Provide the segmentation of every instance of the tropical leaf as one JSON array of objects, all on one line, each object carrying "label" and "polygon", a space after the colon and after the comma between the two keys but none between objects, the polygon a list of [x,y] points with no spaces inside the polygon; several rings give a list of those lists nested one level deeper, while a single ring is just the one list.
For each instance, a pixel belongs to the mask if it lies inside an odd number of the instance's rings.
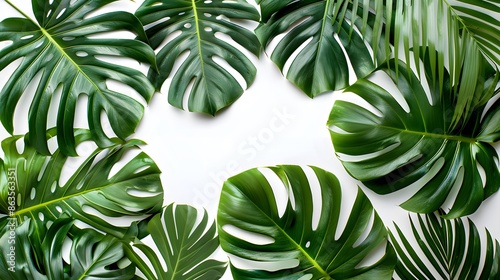
[{"label": "tropical leaf", "polygon": [[[432,79],[439,80],[440,87],[443,88],[445,71],[449,72],[455,107],[452,125],[456,127],[465,124],[476,108],[483,106],[491,97],[488,92],[477,90],[484,81],[480,81],[484,58],[498,70],[500,59],[500,2],[496,1],[462,0],[449,1],[441,0],[407,0],[397,2],[393,32],[395,44],[394,57],[399,58],[399,53],[404,52],[405,59],[408,63],[413,49],[414,60],[419,61],[421,46],[428,47],[431,58]],[[428,49],[424,48],[424,52]]]},{"label": "tropical leaf", "polygon": [[[236,279],[391,279],[396,261],[396,257],[392,246],[386,242],[386,230],[380,218],[365,195],[359,190],[345,226],[339,224],[342,201],[341,187],[336,177],[330,173],[315,167],[308,168],[312,175],[307,175],[306,170],[298,166],[279,166],[265,169],[271,173],[266,176],[264,170],[252,169],[228,179],[223,186],[218,213],[219,236],[222,248],[229,254],[251,262],[252,269],[239,268],[231,263],[232,275]],[[278,205],[269,177],[282,182],[274,186],[288,192],[286,205]],[[363,263],[365,257],[385,245],[385,254],[372,264]],[[319,182],[320,200],[313,199],[311,187],[314,181]],[[249,240],[248,234],[263,238],[265,242]],[[315,211],[319,211],[319,221],[315,223],[313,217]],[[273,268],[265,269],[261,268],[263,264],[273,265]],[[315,204],[320,205],[321,209],[313,209]],[[287,207],[280,213],[280,206]],[[283,263],[287,263],[287,267],[283,267]]]},{"label": "tropical leaf", "polygon": [[148,225],[148,229],[162,257],[166,264],[166,272],[154,250],[150,247],[139,242],[133,245],[138,249],[143,252],[151,263],[154,270],[154,274],[144,260],[130,247],[127,248],[127,254],[148,279],[157,280],[170,279],[174,280],[209,279],[220,279],[226,270],[226,263],[209,258],[219,246],[219,242],[217,237],[215,223],[208,227],[208,217],[206,211],[201,218],[201,222],[197,222],[198,216],[196,208],[186,205],[177,205],[171,204],[163,209],[163,211],[152,218]]},{"label": "tropical leaf", "polygon": [[[267,46],[280,35],[284,34],[271,54],[271,58],[283,72],[287,63],[291,66],[286,74],[288,79],[308,95],[312,97],[327,91],[342,89],[349,85],[349,66],[352,66],[357,78],[364,77],[373,71],[379,63],[385,61],[385,54],[390,52],[389,37],[385,37],[383,32],[385,23],[391,21],[392,9],[392,0],[387,1],[377,0],[350,1],[316,0],[297,1],[291,0],[284,1],[264,0],[257,0],[261,7],[264,21],[255,31],[263,46]],[[386,27],[390,33],[390,24]],[[292,58],[296,52],[297,56]],[[388,51],[378,51],[379,49]]]},{"label": "tropical leaf", "polygon": [[119,11],[86,18],[90,13],[116,0],[65,0],[43,1],[32,0],[32,6],[35,19],[30,18],[10,1],[4,1],[17,10],[24,17],[6,19],[0,23],[0,41],[13,41],[0,50],[0,71],[20,60],[20,65],[16,67],[6,84],[1,86],[0,97],[0,119],[8,132],[13,133],[13,116],[21,97],[25,94],[29,84],[35,82],[36,90],[28,114],[30,141],[40,153],[49,154],[46,135],[48,118],[51,101],[56,95],[57,88],[61,88],[60,99],[57,111],[57,131],[58,142],[62,152],[67,155],[76,155],[73,130],[76,108],[81,94],[88,95],[88,122],[93,138],[101,148],[115,144],[105,134],[101,120],[101,114],[105,114],[115,134],[124,140],[134,132],[143,114],[143,107],[140,102],[124,94],[108,89],[106,80],[112,80],[131,87],[148,102],[154,93],[154,88],[145,76],[140,71],[104,61],[98,56],[108,56],[126,58],[155,65],[155,54],[147,44],[136,40],[108,38],[90,38],[90,36],[117,31],[127,31],[135,33],[141,41],[147,39],[141,24],[132,14]]},{"label": "tropical leaf", "polygon": [[[452,114],[456,105],[453,101],[450,77],[445,71],[443,87],[434,79],[429,59],[430,52],[427,52],[424,62],[426,78],[421,80],[402,63],[391,60],[388,65],[381,66],[378,74],[387,73],[395,89],[392,93],[367,79],[362,79],[346,90],[354,93],[373,106],[374,111],[347,101],[339,100],[335,102],[328,122],[335,151],[346,169],[353,177],[362,181],[367,187],[380,194],[387,194],[409,187],[415,189],[416,193],[400,206],[408,210],[423,213],[430,213],[436,211],[448,200],[453,204],[446,218],[453,218],[473,213],[485,199],[497,191],[499,187],[500,178],[497,153],[489,141],[498,139],[498,111],[498,106],[487,113],[486,117],[482,120],[484,106],[475,110],[468,122],[461,127],[453,128]],[[483,72],[478,80],[485,81],[475,90],[494,91],[499,77],[488,70],[487,64],[482,65]],[[395,65],[399,63],[399,76],[395,72]],[[480,176],[483,169],[484,179]],[[402,95],[398,102],[396,97]],[[429,98],[425,88],[428,88]]]},{"label": "tropical leaf", "polygon": [[64,241],[69,239],[69,231],[74,221],[66,216],[56,220],[45,233],[43,228],[36,227],[29,218],[13,231],[9,230],[2,232],[0,248],[2,254],[0,258],[0,277],[4,280],[21,280],[32,279],[37,280],[52,279],[132,279],[135,274],[135,268],[133,264],[123,266],[119,263],[125,256],[122,242],[114,237],[103,235],[91,229],[85,229],[77,232],[71,237],[70,262],[68,263],[63,259]]},{"label": "tropical leaf", "polygon": [[493,241],[490,234],[486,229],[486,244],[482,244],[481,235],[472,221],[459,219],[449,220],[440,218],[438,213],[431,213],[426,215],[418,215],[418,226],[410,219],[412,233],[418,242],[418,247],[411,243],[400,228],[395,224],[397,234],[390,233],[391,239],[398,254],[399,259],[396,268],[396,273],[400,278],[409,280],[436,279],[496,279],[500,277],[499,271],[500,263],[500,246],[497,240]]},{"label": "tropical leaf", "polygon": [[[256,74],[256,69],[250,60],[232,44],[237,44],[258,56],[261,48],[258,40],[254,33],[242,26],[239,22],[258,21],[260,17],[258,11],[244,0],[225,1],[221,0],[194,0],[190,1],[174,0],[146,0],[135,13],[146,27],[146,31],[153,49],[160,49],[157,55],[159,74],[153,69],[147,74],[159,91],[167,78],[172,77],[168,92],[168,99],[170,104],[184,110],[183,99],[187,100],[187,110],[213,115],[219,110],[228,106],[241,96],[244,90],[235,77],[220,64],[216,59],[223,60],[230,67],[242,76],[248,88],[253,82]],[[175,63],[180,63],[179,69],[173,74],[173,68]],[[170,40],[165,39],[175,33],[180,33]],[[223,34],[231,38],[226,40],[217,35]],[[181,62],[180,56],[187,53],[187,58]],[[161,47],[164,40],[168,40],[165,46]]]},{"label": "tropical leaf", "polygon": [[[129,230],[127,226],[114,225],[110,218],[129,218],[142,219],[161,210],[163,199],[163,191],[159,176],[160,171],[151,158],[142,152],[138,153],[134,158],[124,164],[115,174],[111,174],[111,169],[117,164],[123,164],[122,158],[126,152],[131,152],[143,142],[136,140],[132,140],[125,142],[116,141],[115,145],[107,149],[97,148],[80,164],[68,163],[68,158],[57,149],[52,156],[44,156],[36,152],[28,141],[29,136],[25,136],[23,152],[19,152],[16,146],[17,142],[23,140],[22,136],[14,136],[3,140],[2,145],[5,156],[4,161],[0,162],[1,167],[0,182],[0,212],[18,220],[19,223],[30,217],[39,227],[52,223],[64,213],[105,233],[121,237]],[[91,139],[90,133],[86,130],[76,130],[76,145]],[[67,181],[61,184],[61,175],[64,170],[71,175]],[[54,137],[53,130],[48,133],[48,138]],[[73,168],[64,169],[66,164]]]}]

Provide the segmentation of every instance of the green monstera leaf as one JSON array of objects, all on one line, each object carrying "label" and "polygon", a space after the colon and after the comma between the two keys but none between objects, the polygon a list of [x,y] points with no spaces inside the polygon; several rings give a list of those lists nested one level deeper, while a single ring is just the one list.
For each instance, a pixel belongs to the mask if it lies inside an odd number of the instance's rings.
[{"label": "green monstera leaf", "polygon": [[286,75],[289,80],[308,95],[312,97],[327,91],[342,89],[349,85],[349,68],[351,65],[357,78],[364,77],[373,71],[377,64],[385,60],[386,51],[377,51],[386,49],[390,52],[389,36],[385,37],[383,31],[386,22],[391,22],[392,0],[386,1],[377,0],[351,1],[318,0],[292,1],[259,0],[263,16],[263,22],[255,31],[263,46],[267,46],[280,35],[284,34],[271,54],[271,58],[283,72],[287,63],[290,65]]},{"label": "green monstera leaf", "polygon": [[[69,232],[74,220],[63,216],[52,224],[48,230],[37,228],[30,218],[13,230],[7,229],[0,238],[1,243],[0,248],[2,254],[0,258],[0,277],[4,280],[19,280],[34,279],[38,280],[51,279],[132,279],[135,274],[135,266],[130,263],[124,266],[119,263],[125,256],[122,242],[115,237],[105,236],[91,229],[80,230],[70,238]],[[71,246],[69,263],[63,259],[64,240],[70,240]]]},{"label": "green monstera leaf", "polygon": [[[14,136],[3,140],[2,145],[5,157],[0,163],[0,213],[8,215],[20,223],[29,217],[40,227],[52,223],[65,213],[75,219],[103,232],[120,237],[124,236],[129,226],[115,225],[112,218],[128,218],[142,219],[161,210],[163,199],[163,190],[160,180],[160,171],[151,158],[141,151],[128,162],[122,161],[127,152],[137,152],[136,146],[144,143],[137,140],[122,142],[115,139],[115,145],[107,149],[97,148],[80,164],[72,162],[57,149],[52,156],[45,156],[37,153],[27,140],[29,136],[24,137],[25,142],[23,152],[18,151],[17,142],[23,140],[23,136]],[[87,130],[76,130],[76,144],[90,140],[91,136]],[[66,182],[60,182],[63,171],[72,174]],[[125,164],[112,175],[112,167],[118,167]],[[48,133],[49,138],[54,137],[53,130]],[[9,218],[4,216],[0,221]]]},{"label": "green monstera leaf", "polygon": [[[344,227],[340,223],[340,210],[343,203],[340,184],[336,177],[330,173],[315,167],[305,169],[298,166],[279,166],[265,169],[252,169],[228,179],[223,186],[217,217],[221,246],[228,254],[250,262],[250,268],[238,267],[231,263],[232,274],[235,279],[391,279],[396,261],[396,255],[391,245],[386,242],[387,232],[381,220],[366,196],[359,190]],[[365,258],[377,250],[385,247],[385,254],[372,264],[362,263]],[[278,191],[288,199],[280,205],[276,200]],[[314,199],[312,185],[319,185],[317,192],[321,197]],[[260,240],[250,239],[258,236]],[[318,218],[314,221],[315,211]]]},{"label": "green monstera leaf", "polygon": [[157,255],[153,249],[142,243],[138,242],[133,246],[140,250],[152,264],[154,269],[154,273],[143,259],[130,247],[127,248],[127,254],[130,258],[144,274],[149,280],[163,280],[170,279],[175,280],[214,279],[220,279],[226,270],[226,263],[209,258],[219,247],[219,241],[217,237],[215,223],[208,227],[208,214],[204,212],[199,223],[197,222],[199,215],[196,208],[186,205],[178,205],[170,204],[160,213],[154,216],[148,223],[148,230],[162,257],[166,264],[166,272],[164,269]]},{"label": "green monstera leaf", "polygon": [[[500,63],[500,5],[499,1],[458,0],[454,1],[440,0],[407,0],[405,1],[397,1],[394,17],[393,35],[395,44],[393,49],[394,57],[404,56],[408,62],[413,53],[414,60],[418,61],[421,56],[419,47],[427,47],[421,50],[425,53],[428,49],[431,57],[430,67],[433,74],[433,79],[439,80],[440,87],[444,87],[445,71],[449,72],[451,84],[454,93],[455,105],[453,116],[453,126],[457,127],[467,122],[475,109],[484,105],[492,96],[485,91],[475,90],[481,86],[481,72],[483,68],[483,60],[485,59],[498,70]],[[417,70],[420,64],[416,64]]]},{"label": "green monstera leaf", "polygon": [[[159,51],[157,55],[159,74],[153,69],[147,74],[159,91],[167,78],[172,77],[168,92],[168,99],[170,104],[181,109],[213,115],[218,111],[228,106],[241,96],[244,90],[237,80],[225,67],[230,67],[242,76],[248,88],[253,82],[256,75],[256,69],[250,60],[239,50],[232,45],[236,44],[259,56],[261,48],[259,41],[253,32],[243,27],[242,22],[258,21],[260,16],[257,10],[245,0],[224,1],[220,0],[193,0],[189,1],[177,0],[146,0],[135,13],[146,27],[146,32],[154,49]],[[181,63],[179,68],[175,73],[173,68],[175,63]],[[179,58],[187,52],[185,60]],[[187,100],[187,108],[184,107],[183,100]],[[224,61],[226,65],[219,63],[216,59]],[[221,37],[217,34],[224,34],[228,39]],[[166,39],[166,45],[160,47]]]},{"label": "green monstera leaf", "polygon": [[98,56],[108,56],[126,58],[155,65],[155,54],[147,44],[138,40],[116,39],[111,35],[107,38],[89,38],[91,36],[118,31],[128,31],[136,34],[140,40],[147,41],[142,25],[134,15],[124,12],[113,12],[86,18],[90,13],[116,0],[64,0],[44,1],[32,0],[32,7],[35,19],[29,17],[9,0],[4,1],[21,13],[22,18],[9,18],[0,22],[0,42],[11,41],[13,42],[0,49],[0,71],[20,60],[20,64],[15,69],[5,85],[0,85],[0,120],[9,132],[13,134],[13,116],[16,109],[24,104],[18,105],[21,96],[25,94],[30,83],[35,82],[36,90],[29,109],[28,118],[30,141],[39,153],[48,154],[46,132],[51,101],[56,95],[56,91],[61,88],[60,99],[57,111],[57,139],[62,152],[67,155],[76,155],[75,148],[74,124],[76,107],[80,104],[79,97],[83,94],[88,96],[88,123],[94,140],[103,148],[114,144],[105,134],[101,120],[102,113],[106,116],[114,133],[121,139],[125,139],[133,133],[142,117],[144,108],[139,101],[124,94],[109,89],[106,82],[112,80],[128,86],[140,94],[145,101],[150,101],[155,89],[140,71],[104,61]]},{"label": "green monstera leaf", "polygon": [[[388,76],[385,86],[394,89],[389,91],[367,79],[362,79],[346,90],[354,93],[375,108],[357,105],[347,100],[339,100],[335,102],[328,122],[335,151],[346,169],[353,177],[362,181],[367,187],[380,194],[388,194],[409,187],[415,190],[414,195],[401,205],[406,210],[428,214],[435,211],[450,201],[452,205],[446,217],[453,218],[473,213],[485,199],[497,191],[499,187],[500,178],[497,153],[492,145],[492,141],[498,141],[499,121],[498,102],[482,117],[484,106],[475,110],[468,122],[462,126],[454,129],[453,120],[454,103],[449,74],[445,71],[443,87],[439,85],[438,79],[434,79],[428,51],[424,60],[425,72],[420,79],[401,62],[391,60],[388,65],[382,66],[377,74]],[[481,77],[483,83],[475,90],[498,91],[498,74],[493,75],[484,62]],[[399,63],[400,74],[396,76],[395,65]]]},{"label": "green monstera leaf", "polygon": [[498,241],[492,239],[490,234],[486,229],[486,245],[481,241],[481,235],[472,221],[459,219],[451,220],[442,219],[434,213],[424,215],[418,215],[418,226],[410,219],[413,236],[418,242],[418,246],[413,245],[397,225],[395,234],[391,234],[391,239],[398,254],[399,259],[396,269],[396,274],[402,279],[408,280],[435,279],[478,279],[482,280],[499,278],[500,258],[500,246]]}]

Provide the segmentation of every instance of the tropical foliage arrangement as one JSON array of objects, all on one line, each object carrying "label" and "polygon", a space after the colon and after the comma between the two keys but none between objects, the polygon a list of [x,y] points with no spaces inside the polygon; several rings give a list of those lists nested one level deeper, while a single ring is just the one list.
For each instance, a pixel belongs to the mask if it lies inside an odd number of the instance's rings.
[{"label": "tropical foliage arrangement", "polygon": [[[478,210],[483,201],[498,191],[500,179],[498,156],[494,146],[500,138],[500,71],[500,1],[491,0],[257,0],[254,6],[245,0],[143,0],[135,14],[119,11],[93,14],[116,0],[31,0],[31,12],[20,9],[14,0],[5,0],[1,5],[14,9],[19,15],[0,21],[0,71],[12,70],[5,84],[0,85],[0,122],[11,135],[15,129],[14,111],[28,107],[28,133],[2,139],[3,157],[0,162],[0,279],[220,279],[229,266],[233,279],[499,279],[500,244],[486,231],[485,237],[466,216]],[[141,151],[142,141],[131,138],[143,117],[144,107],[156,92],[166,92],[170,105],[190,111],[213,115],[235,102],[255,80],[257,70],[248,56],[259,56],[264,50],[287,79],[310,97],[340,88],[364,101],[359,104],[343,98],[336,101],[327,122],[335,152],[349,174],[380,195],[410,188],[415,192],[400,206],[412,212],[409,225],[411,236],[399,227],[385,225],[360,187],[352,206],[342,198],[342,187],[335,175],[320,168],[288,165],[252,169],[231,177],[223,184],[216,221],[209,221],[208,214],[188,205],[164,205],[160,171],[150,156]],[[87,99],[87,128],[76,128],[75,123],[76,110],[85,95]],[[148,65],[148,73],[108,61],[105,57],[130,60]],[[135,95],[110,89],[109,80],[128,87]],[[55,127],[50,124],[51,101],[58,98]],[[213,256],[220,246],[229,255],[229,263]],[[77,147],[86,143],[93,147],[86,155],[77,155]],[[108,119],[114,137],[105,131],[102,118]],[[133,34],[134,39],[121,39],[119,32]],[[344,226],[341,208],[349,208]],[[26,94],[30,97],[30,104],[19,102]],[[382,88],[375,76],[390,84]],[[56,149],[48,144],[56,138]]]}]

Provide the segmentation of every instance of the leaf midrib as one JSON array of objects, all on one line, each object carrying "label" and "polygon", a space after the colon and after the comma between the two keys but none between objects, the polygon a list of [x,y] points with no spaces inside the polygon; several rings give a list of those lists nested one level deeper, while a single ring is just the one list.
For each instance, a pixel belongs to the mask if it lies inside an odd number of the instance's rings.
[{"label": "leaf midrib", "polygon": [[269,219],[284,236],[289,239],[294,246],[302,253],[313,266],[315,268],[322,274],[326,277],[325,280],[330,280],[332,279],[328,273],[316,262],[316,260],[311,257],[293,238],[280,226],[268,215],[262,209],[244,193],[238,188],[234,185],[230,184],[237,188],[235,189],[241,194],[261,212],[265,217]]},{"label": "leaf midrib", "polygon": [[417,131],[392,127],[381,125],[376,125],[377,129],[378,128],[393,130],[403,133],[405,133],[415,135],[419,135],[425,137],[435,138],[453,141],[464,142],[472,144],[476,144],[477,140],[473,138],[462,136],[444,134],[440,134],[423,131]]},{"label": "leaf midrib", "polygon": [[[40,208],[46,207],[46,206],[60,202],[63,202],[72,198],[79,196],[83,196],[87,194],[88,193],[102,190],[107,188],[113,185],[115,183],[113,182],[108,182],[108,183],[100,187],[85,190],[85,191],[80,192],[65,196],[52,200],[38,204],[25,208],[19,210],[15,212],[15,216],[19,216],[23,214],[32,212],[37,209]],[[133,178],[119,182],[126,182],[130,180],[136,179],[137,178]]]},{"label": "leaf midrib", "polygon": [[37,22],[30,17],[15,5],[9,0],[5,0],[6,2],[23,16],[34,24],[39,27],[39,28],[42,33],[57,50],[76,68],[78,72],[79,73],[84,76],[86,80],[90,82],[92,85],[97,91],[97,92],[102,93],[101,89],[80,67],[64,50],[64,48],[59,45],[45,28],[41,27]]}]

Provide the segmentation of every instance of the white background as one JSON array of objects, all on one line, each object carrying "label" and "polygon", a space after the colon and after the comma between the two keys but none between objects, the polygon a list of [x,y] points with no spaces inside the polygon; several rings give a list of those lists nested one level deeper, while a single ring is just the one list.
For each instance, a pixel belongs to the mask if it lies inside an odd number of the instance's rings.
[{"label": "white background", "polygon": [[[173,202],[187,204],[206,209],[211,217],[215,219],[222,182],[231,176],[250,168],[282,164],[314,165],[336,174],[343,186],[344,195],[351,201],[357,190],[357,186],[362,185],[348,175],[335,155],[326,124],[329,113],[335,100],[345,94],[340,92],[324,94],[314,99],[309,98],[284,78],[276,67],[264,53],[260,59],[252,58],[258,70],[257,77],[253,85],[231,106],[214,117],[205,116],[180,110],[169,105],[166,93],[156,94],[145,110],[145,115],[134,137],[146,141],[149,145],[142,147],[155,161],[163,172],[161,177],[165,192],[165,205]],[[380,196],[362,187],[386,225],[392,227],[393,220],[402,228],[408,227],[408,213],[396,206],[416,190],[408,190],[385,196]],[[500,239],[500,227],[496,213],[500,208],[497,194],[484,202],[478,212],[470,217],[476,224],[481,232],[486,226],[494,238]],[[26,112],[29,104],[29,100],[22,100],[16,115],[16,134],[23,134],[27,132],[27,123]],[[113,5],[111,9],[127,10],[133,12],[139,5],[141,1],[135,3],[123,1]],[[6,3],[2,2],[0,19],[18,15]],[[29,1],[13,0],[29,14]],[[0,76],[0,85],[8,78],[8,73],[2,72]],[[0,128],[1,140],[8,136],[4,129]],[[231,279],[227,272],[224,279]],[[79,122],[85,124],[83,117]],[[345,205],[345,210],[351,206]]]}]

